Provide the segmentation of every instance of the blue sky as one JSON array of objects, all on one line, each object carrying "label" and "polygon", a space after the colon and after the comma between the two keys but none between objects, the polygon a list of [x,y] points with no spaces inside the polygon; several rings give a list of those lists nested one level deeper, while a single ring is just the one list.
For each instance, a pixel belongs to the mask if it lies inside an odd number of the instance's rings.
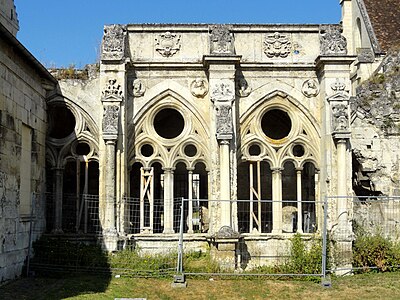
[{"label": "blue sky", "polygon": [[315,23],[339,23],[341,16],[339,0],[214,0],[78,0],[15,0],[20,23],[20,31],[17,38],[47,67],[67,67],[72,64],[81,67],[88,63],[93,63],[97,59],[103,31],[103,25],[117,23],[121,24],[138,23]]}]

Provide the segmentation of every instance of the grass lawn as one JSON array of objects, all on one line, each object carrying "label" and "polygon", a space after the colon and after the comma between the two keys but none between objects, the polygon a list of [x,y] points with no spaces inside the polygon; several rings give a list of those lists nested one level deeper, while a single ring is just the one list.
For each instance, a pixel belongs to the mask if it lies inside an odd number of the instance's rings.
[{"label": "grass lawn", "polygon": [[306,281],[285,280],[268,280],[261,278],[229,280],[228,279],[214,278],[215,280],[187,278],[188,288],[171,288],[172,279],[112,278],[101,275],[72,275],[55,278],[49,278],[41,277],[20,279],[0,287],[0,299],[103,299],[126,298],[169,299],[282,299],[391,299],[400,299],[400,273],[381,273],[379,274],[367,274],[350,276],[339,278],[332,278],[332,288],[324,288],[318,283]]}]

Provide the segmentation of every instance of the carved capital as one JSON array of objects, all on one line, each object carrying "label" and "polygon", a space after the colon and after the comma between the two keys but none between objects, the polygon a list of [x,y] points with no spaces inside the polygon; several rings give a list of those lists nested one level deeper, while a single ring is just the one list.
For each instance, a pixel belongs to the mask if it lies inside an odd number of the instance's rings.
[{"label": "carved capital", "polygon": [[102,43],[102,47],[101,60],[121,60],[125,58],[126,40],[126,27],[121,25],[106,25],[104,28],[104,33]]},{"label": "carved capital", "polygon": [[320,25],[320,38],[321,56],[334,56],[347,55],[347,43],[346,39],[342,34],[342,27],[339,25]]}]

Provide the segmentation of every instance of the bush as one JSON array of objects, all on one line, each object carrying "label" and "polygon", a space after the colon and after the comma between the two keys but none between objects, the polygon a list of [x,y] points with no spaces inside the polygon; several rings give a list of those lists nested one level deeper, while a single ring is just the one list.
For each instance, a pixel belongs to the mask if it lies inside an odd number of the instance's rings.
[{"label": "bush", "polygon": [[[267,274],[322,274],[322,239],[314,239],[307,243],[303,240],[300,234],[295,234],[291,239],[290,254],[287,258],[283,263],[272,266],[263,266],[257,269],[261,272]],[[304,277],[305,279],[310,280],[316,280],[318,277]]]},{"label": "bush", "polygon": [[400,247],[399,243],[395,243],[379,234],[371,235],[361,234],[355,239],[353,246],[353,267],[362,268],[363,271],[370,271],[371,267],[381,272],[398,270],[398,265],[400,265]]}]

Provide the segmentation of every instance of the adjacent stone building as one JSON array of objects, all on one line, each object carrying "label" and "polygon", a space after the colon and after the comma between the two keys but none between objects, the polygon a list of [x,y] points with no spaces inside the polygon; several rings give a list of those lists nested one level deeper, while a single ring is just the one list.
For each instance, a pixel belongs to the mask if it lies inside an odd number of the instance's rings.
[{"label": "adjacent stone building", "polygon": [[28,51],[15,37],[18,30],[18,22],[13,1],[0,1],[0,7],[0,282],[14,278],[20,275],[28,253],[30,225],[32,224],[32,240],[37,239],[45,229],[45,196],[46,184],[45,175],[46,129],[47,125],[46,100],[48,93],[56,87],[57,82],[50,74]]}]

